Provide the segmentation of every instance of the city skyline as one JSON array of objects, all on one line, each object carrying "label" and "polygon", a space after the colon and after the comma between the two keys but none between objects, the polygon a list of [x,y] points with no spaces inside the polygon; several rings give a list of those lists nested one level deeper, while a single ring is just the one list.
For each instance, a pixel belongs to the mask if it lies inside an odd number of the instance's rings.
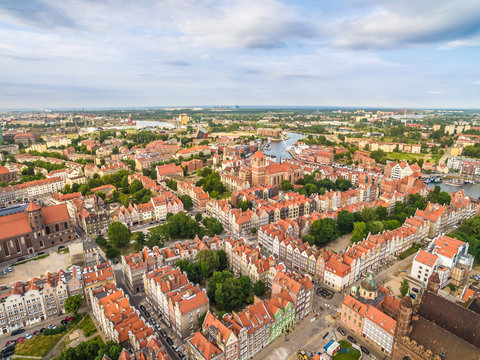
[{"label": "city skyline", "polygon": [[432,1],[394,1],[387,4],[376,0],[327,2],[320,5],[311,0],[297,4],[291,1],[183,1],[141,1],[133,3],[74,1],[29,0],[25,2],[7,1],[0,4],[0,108],[94,108],[176,106],[193,104],[216,105],[315,106],[408,108],[480,108],[480,71],[478,64],[480,41],[480,3],[468,0],[442,4]]}]

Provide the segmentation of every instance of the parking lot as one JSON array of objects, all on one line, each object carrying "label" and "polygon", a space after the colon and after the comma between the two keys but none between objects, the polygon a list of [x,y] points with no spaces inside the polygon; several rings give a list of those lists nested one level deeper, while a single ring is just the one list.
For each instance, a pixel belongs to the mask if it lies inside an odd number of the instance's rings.
[{"label": "parking lot", "polygon": [[[14,266],[12,265],[5,265],[1,269],[2,273],[0,276],[0,284],[10,284],[17,281],[23,281],[39,276],[48,272],[55,272],[61,269],[67,269],[71,264],[71,259],[69,253],[57,253],[57,246],[49,254],[49,256],[37,260],[33,259],[23,264]],[[7,271],[9,267],[13,270],[11,272]],[[3,272],[5,269],[5,275]]]},{"label": "parking lot", "polygon": [[3,334],[0,337],[0,344],[2,351],[0,355],[0,359],[6,358],[10,356],[14,351],[17,344],[22,343],[42,334],[47,329],[55,330],[58,326],[63,325],[67,326],[74,319],[65,315],[63,315],[55,318],[40,322],[34,325],[28,326],[14,330],[14,331]]}]

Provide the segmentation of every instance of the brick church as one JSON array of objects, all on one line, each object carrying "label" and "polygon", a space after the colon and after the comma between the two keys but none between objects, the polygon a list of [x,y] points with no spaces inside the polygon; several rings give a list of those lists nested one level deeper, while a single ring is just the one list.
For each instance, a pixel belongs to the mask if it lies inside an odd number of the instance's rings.
[{"label": "brick church", "polygon": [[267,165],[266,157],[262,151],[258,151],[252,156],[250,169],[251,171],[251,184],[253,188],[260,185],[271,185],[280,187],[283,180],[288,180],[291,184],[295,184],[302,176],[302,170],[300,166],[287,162],[280,164],[272,161]]},{"label": "brick church", "polygon": [[419,299],[414,301],[407,295],[401,301],[397,321],[396,331],[391,359],[396,360],[447,360],[451,359],[460,360],[480,359],[480,314],[446,299],[438,295],[440,280],[438,273],[434,272],[429,279],[427,287],[423,291]]},{"label": "brick church", "polygon": [[33,202],[30,202],[24,211],[0,217],[0,262],[13,259],[31,254],[55,246],[63,244],[76,238],[75,237],[71,221],[66,205],[62,204],[44,207],[39,206]]}]

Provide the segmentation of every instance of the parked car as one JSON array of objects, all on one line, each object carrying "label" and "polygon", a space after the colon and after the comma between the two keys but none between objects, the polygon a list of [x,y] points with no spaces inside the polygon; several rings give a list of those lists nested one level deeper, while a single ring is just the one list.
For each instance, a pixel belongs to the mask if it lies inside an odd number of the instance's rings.
[{"label": "parked car", "polygon": [[58,248],[58,250],[64,249],[66,247],[64,245],[60,245]]},{"label": "parked car", "polygon": [[7,273],[7,271],[6,270],[2,270],[2,275],[6,275]]},{"label": "parked car", "polygon": [[330,332],[326,332],[323,336],[322,339],[326,339],[328,337],[329,333]]},{"label": "parked car", "polygon": [[144,305],[140,305],[139,307],[141,311],[145,312],[146,310],[145,306]]},{"label": "parked car", "polygon": [[38,256],[43,255],[46,253],[44,251],[40,251],[40,253],[39,251],[37,255],[40,255]]},{"label": "parked car", "polygon": [[42,328],[39,330],[41,334],[42,333],[46,330],[46,329],[47,328]]},{"label": "parked car", "polygon": [[63,320],[67,320],[65,321],[69,322],[73,321],[73,317],[67,317]]},{"label": "parked car", "polygon": [[161,329],[160,325],[158,324],[156,324],[155,327],[157,331],[160,331]]},{"label": "parked car", "polygon": [[416,299],[417,295],[414,293],[410,293],[409,295],[414,301]]},{"label": "parked car", "polygon": [[144,312],[146,317],[149,318],[151,317],[149,312],[147,311]]},{"label": "parked car", "polygon": [[37,336],[41,335],[42,332],[39,330],[36,331],[35,332],[34,330],[33,335]]},{"label": "parked car", "polygon": [[26,335],[24,336],[26,340],[30,340],[33,336],[31,334],[27,333],[28,334],[24,334]]},{"label": "parked car", "polygon": [[115,258],[112,260],[113,264],[118,264],[119,263],[118,259]]},{"label": "parked car", "polygon": [[16,339],[17,343],[21,343],[25,341],[25,339],[22,335],[21,337],[19,337]]},{"label": "parked car", "polygon": [[178,352],[178,356],[179,356],[181,360],[186,360],[186,355],[181,352]]},{"label": "parked car", "polygon": [[159,330],[159,331],[162,337],[167,337],[167,333],[162,329]]},{"label": "parked car", "polygon": [[363,346],[360,346],[362,352],[366,354],[367,355],[371,354],[370,353],[368,349]]},{"label": "parked car", "polygon": [[420,292],[419,291],[419,289],[417,288],[412,288],[412,291],[416,293]]},{"label": "parked car", "polygon": [[13,272],[13,268],[12,267],[8,267],[7,270],[9,272]]},{"label": "parked car", "polygon": [[345,336],[346,333],[345,332],[341,327],[338,327],[337,330],[342,336]]},{"label": "parked car", "polygon": [[61,325],[66,326],[68,325],[68,321],[64,320],[61,320]]},{"label": "parked car", "polygon": [[22,328],[14,330],[11,334],[12,336],[21,334],[21,333],[25,332],[25,329]]},{"label": "parked car", "polygon": [[156,324],[156,320],[152,317],[151,319],[150,317],[150,323],[154,325]]},{"label": "parked car", "polygon": [[26,260],[24,257],[21,257],[17,259],[16,262],[20,262]]},{"label": "parked car", "polygon": [[167,335],[166,340],[166,342],[171,346],[175,345],[174,344],[173,340],[169,337]]},{"label": "parked car", "polygon": [[356,339],[349,335],[348,337],[347,335],[347,340],[353,344],[356,344],[357,343]]},{"label": "parked car", "polygon": [[49,329],[54,330],[57,328],[56,325],[52,324],[48,326]]},{"label": "parked car", "polygon": [[10,346],[12,344],[16,344],[16,340],[14,339],[7,341],[5,346]]},{"label": "parked car", "polygon": [[176,346],[172,346],[172,349],[176,352],[178,353],[180,351],[178,347]]}]

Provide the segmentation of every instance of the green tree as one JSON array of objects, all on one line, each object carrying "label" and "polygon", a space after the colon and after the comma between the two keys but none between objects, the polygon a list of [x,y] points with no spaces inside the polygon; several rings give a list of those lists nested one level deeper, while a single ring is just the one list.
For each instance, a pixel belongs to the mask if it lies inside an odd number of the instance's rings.
[{"label": "green tree", "polygon": [[372,221],[368,223],[367,224],[367,232],[374,234],[377,234],[383,231],[384,229],[383,223],[380,221]]},{"label": "green tree", "polygon": [[195,219],[198,223],[199,222],[202,220],[202,214],[199,212],[198,211],[195,215]]},{"label": "green tree", "polygon": [[366,236],[367,234],[366,230],[366,226],[365,222],[355,222],[354,225],[354,229],[352,235],[351,241],[352,243],[356,243],[363,240]]},{"label": "green tree", "polygon": [[179,198],[182,202],[184,206],[184,209],[188,211],[189,210],[193,207],[193,202],[190,196],[188,195],[183,195],[179,196]]},{"label": "green tree", "polygon": [[250,201],[246,200],[242,201],[238,204],[238,206],[242,211],[246,211],[248,209],[252,209],[252,203]]},{"label": "green tree", "polygon": [[138,180],[134,180],[130,185],[129,189],[129,193],[132,194],[137,193],[135,192],[139,191],[143,189],[143,184]]},{"label": "green tree", "polygon": [[253,286],[253,291],[256,296],[261,296],[265,295],[266,287],[264,282],[260,280],[256,281]]},{"label": "green tree", "polygon": [[207,312],[204,313],[198,317],[198,327],[201,329],[203,325],[203,323],[205,319]]},{"label": "green tree", "polygon": [[108,240],[111,245],[115,248],[120,248],[124,247],[128,245],[130,240],[130,232],[128,228],[123,224],[119,222],[114,222],[109,225],[108,230]]},{"label": "green tree", "polygon": [[354,216],[351,212],[344,210],[343,210],[338,213],[337,220],[337,227],[340,232],[340,234],[345,234],[349,233],[353,230]]},{"label": "green tree", "polygon": [[228,269],[228,258],[227,253],[223,250],[221,249],[216,251],[218,256],[219,261],[218,270],[220,271]]},{"label": "green tree", "polygon": [[289,191],[293,191],[294,189],[293,185],[287,180],[282,180],[281,185],[281,189],[285,192]]},{"label": "green tree", "polygon": [[324,218],[326,219],[315,220],[312,224],[310,228],[310,234],[315,237],[315,242],[318,246],[322,246],[336,239],[339,235],[339,231],[337,230],[335,220],[328,218]]},{"label": "green tree", "polygon": [[223,231],[223,226],[220,221],[214,218],[210,217],[206,217],[202,221],[206,228],[207,228],[209,235],[213,236],[214,235],[218,235],[222,233]]},{"label": "green tree", "polygon": [[107,259],[114,259],[119,257],[120,255],[120,251],[118,249],[109,247],[110,248],[107,248],[105,252],[105,257],[106,255]]},{"label": "green tree", "polygon": [[302,240],[305,242],[307,242],[311,245],[314,245],[315,243],[315,237],[313,235],[309,234],[308,234],[304,236]]},{"label": "green tree", "polygon": [[68,313],[73,313],[76,318],[79,309],[80,309],[84,302],[83,297],[81,294],[79,295],[70,296],[65,300],[64,305],[65,311]]},{"label": "green tree", "polygon": [[409,283],[407,279],[405,279],[401,282],[400,287],[400,292],[402,297],[403,297],[408,293],[409,289],[410,288]]}]

